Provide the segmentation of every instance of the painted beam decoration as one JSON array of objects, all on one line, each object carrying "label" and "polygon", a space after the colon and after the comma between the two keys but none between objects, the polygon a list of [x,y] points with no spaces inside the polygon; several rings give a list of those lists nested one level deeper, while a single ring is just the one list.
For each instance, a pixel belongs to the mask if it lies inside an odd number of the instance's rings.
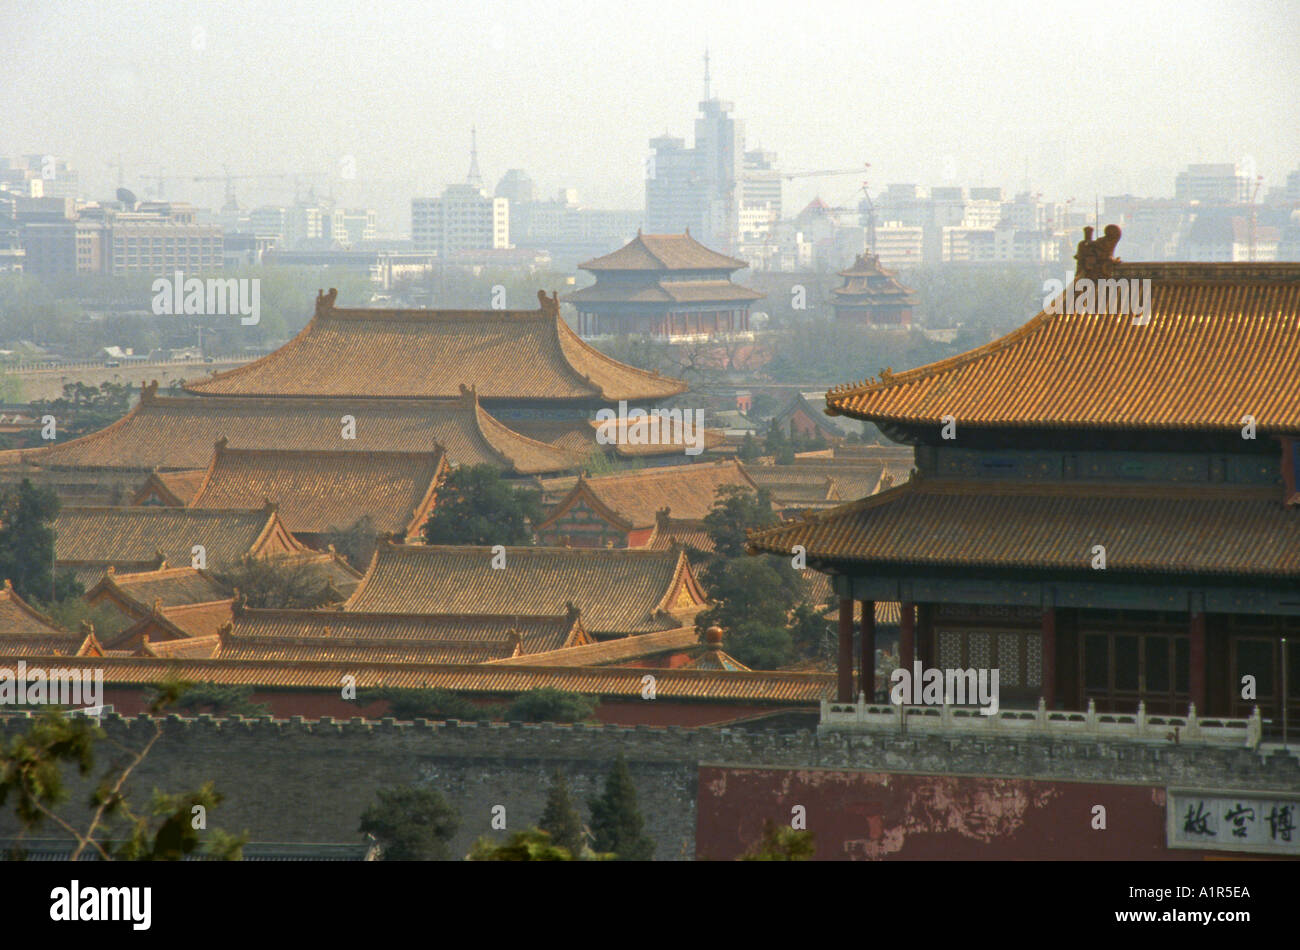
[{"label": "painted beam decoration", "polygon": [[1167,847],[1275,854],[1300,857],[1300,796],[1271,792],[1244,792],[1239,796],[1231,796],[1221,791],[1207,792],[1170,788],[1166,796]]}]

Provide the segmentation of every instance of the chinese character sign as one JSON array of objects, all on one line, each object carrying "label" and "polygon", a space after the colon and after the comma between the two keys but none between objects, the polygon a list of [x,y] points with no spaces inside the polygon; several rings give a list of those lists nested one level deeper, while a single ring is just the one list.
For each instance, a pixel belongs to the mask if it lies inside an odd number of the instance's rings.
[{"label": "chinese character sign", "polygon": [[1247,792],[1237,795],[1220,791],[1203,792],[1170,789],[1167,795],[1167,842],[1169,847],[1258,852],[1300,855],[1300,797],[1275,793]]}]

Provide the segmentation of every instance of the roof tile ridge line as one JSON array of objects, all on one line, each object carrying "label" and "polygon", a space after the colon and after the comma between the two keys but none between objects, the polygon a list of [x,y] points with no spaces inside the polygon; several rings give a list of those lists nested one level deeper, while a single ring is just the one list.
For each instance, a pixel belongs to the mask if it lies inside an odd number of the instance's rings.
[{"label": "roof tile ridge line", "polygon": [[340,567],[353,574],[359,579],[364,575],[347,561],[346,557],[333,548],[332,544],[327,551],[316,551],[313,549],[308,549],[305,553],[309,552],[314,555],[318,555],[318,560],[329,560]]},{"label": "roof tile ridge line", "polygon": [[412,510],[412,516],[403,529],[403,537],[408,537],[421,528],[435,506],[437,497],[450,469],[447,452],[440,442],[435,440],[433,456],[434,460],[434,470],[420,498]]},{"label": "roof tile ridge line", "polygon": [[485,319],[541,320],[550,315],[543,309],[463,309],[441,308],[332,308],[326,318],[346,321],[379,320],[394,322],[460,322]]},{"label": "roof tile ridge line", "polygon": [[179,604],[163,605],[162,608],[163,613],[174,611],[188,611],[206,608],[211,608],[218,605],[233,605],[237,598],[233,596],[229,596],[215,600]]},{"label": "roof tile ridge line", "polygon": [[203,477],[198,487],[195,491],[185,509],[206,510],[200,504],[208,490],[211,488],[217,467],[228,446],[228,439],[223,433],[214,442],[214,448]]},{"label": "roof tile ridge line", "polygon": [[[58,518],[68,513],[104,513],[108,512],[146,518],[161,518],[165,516],[176,516],[185,518],[262,515],[265,511],[265,505],[252,508],[237,508],[215,509],[197,508],[193,506],[177,507],[150,505],[137,506],[127,505],[114,506],[108,505],[97,505],[93,506],[61,506]],[[130,571],[125,573],[151,573],[162,568],[138,571]]]},{"label": "roof tile ridge line", "polygon": [[582,339],[563,319],[557,311],[554,318],[561,357],[574,373],[594,388],[602,398],[609,398],[604,391],[578,370],[569,359],[565,344],[571,343],[577,346],[582,354],[595,358],[598,362],[625,372],[630,372],[638,377],[650,380],[677,384],[681,387],[669,395],[680,395],[689,391],[689,385],[686,381],[645,370],[617,360],[602,352]]},{"label": "roof tile ridge line", "polygon": [[[0,587],[0,598],[6,599],[18,606],[20,610],[24,610],[31,616],[57,629],[65,629],[51,618],[32,606],[15,591],[9,578],[4,578],[3,587]],[[76,635],[76,631],[69,631],[69,635]]]},{"label": "roof tile ridge line", "polygon": [[[508,632],[494,638],[483,638],[395,637],[338,636],[307,633],[283,633],[249,634],[233,629],[229,636],[246,644],[288,644],[304,646],[329,645],[356,647],[392,647],[417,648],[422,646],[471,648],[497,646],[513,643],[514,639]],[[205,634],[201,637],[190,637],[191,641],[217,636],[217,634]],[[372,660],[377,663],[405,662],[388,660]]]},{"label": "roof tile ridge line", "polygon": [[430,612],[384,611],[343,611],[315,608],[244,608],[243,616],[268,617],[272,615],[295,617],[316,617],[334,622],[342,621],[346,618],[359,618],[408,619],[426,621],[432,618],[438,620],[456,619],[477,622],[499,621],[509,623],[517,620],[521,622],[539,622],[555,624],[568,623],[569,619],[566,613],[548,614],[531,614],[514,612],[498,613]]},{"label": "roof tile ridge line", "polygon": [[[542,555],[557,555],[592,558],[598,556],[605,559],[616,558],[635,559],[642,558],[650,560],[667,556],[669,552],[649,551],[643,548],[595,548],[567,547],[560,545],[505,545],[507,552]],[[401,543],[387,542],[387,549],[394,555],[413,555],[423,553],[458,554],[492,552],[493,545],[432,545],[420,543]]]},{"label": "roof tile ridge line", "polygon": [[365,449],[359,450],[337,449],[257,448],[223,446],[222,452],[225,456],[243,458],[251,456],[260,456],[264,457],[273,455],[315,457],[327,456],[332,457],[344,456],[354,460],[366,457],[377,457],[383,460],[420,457],[431,458],[445,451],[439,442],[435,440],[433,449],[415,450],[391,449]]},{"label": "roof tile ridge line", "polygon": [[741,463],[735,458],[712,460],[701,462],[617,470],[593,476],[580,474],[579,478],[585,478],[589,482],[606,482],[612,484],[642,478],[671,478],[686,474],[699,475],[729,467],[738,467]]},{"label": "roof tile ridge line", "polygon": [[904,385],[925,377],[947,372],[1021,342],[1021,338],[1046,328],[1058,316],[1041,311],[1024,324],[1009,333],[969,351],[898,373],[890,373],[888,381],[865,381],[861,383],[846,383],[828,390],[825,397],[829,408],[833,397],[838,399],[860,393],[882,391],[890,387]]},{"label": "roof tile ridge line", "polygon": [[474,429],[489,451],[513,470],[521,474],[517,461],[495,442],[488,433],[484,422],[485,416],[494,425],[503,429],[514,437],[557,451],[554,446],[532,439],[510,428],[490,414],[481,406],[475,386],[467,386],[462,382],[461,387],[462,398],[471,408]]},{"label": "roof tile ridge line", "polygon": [[338,605],[339,611],[348,611],[349,605],[355,602],[363,594],[376,571],[383,551],[393,546],[390,540],[377,545],[366,568],[351,595]]},{"label": "roof tile ridge line", "polygon": [[194,383],[187,383],[182,387],[186,391],[202,396],[202,389],[195,388],[220,380],[224,381],[250,373],[269,361],[281,358],[283,354],[300,345],[310,334],[325,311],[321,304],[325,298],[318,295],[317,304],[312,316],[298,333],[285,344],[257,359],[224,372],[215,372],[205,379]]},{"label": "roof tile ridge line", "polygon": [[[830,520],[834,517],[842,517],[857,511],[886,504],[905,494],[919,493],[933,484],[929,480],[908,480],[871,495],[849,501],[835,507],[814,513],[807,518],[779,523],[770,527],[750,530],[746,537],[747,547],[750,542],[760,543],[781,533],[789,532],[799,529],[806,529],[808,525]],[[789,553],[782,549],[781,553]]]},{"label": "roof tile ridge line", "polygon": [[48,454],[53,450],[109,439],[120,429],[126,427],[147,406],[152,404],[154,400],[141,399],[122,416],[103,428],[80,436],[66,442],[18,450],[20,463],[27,463],[27,452]]}]

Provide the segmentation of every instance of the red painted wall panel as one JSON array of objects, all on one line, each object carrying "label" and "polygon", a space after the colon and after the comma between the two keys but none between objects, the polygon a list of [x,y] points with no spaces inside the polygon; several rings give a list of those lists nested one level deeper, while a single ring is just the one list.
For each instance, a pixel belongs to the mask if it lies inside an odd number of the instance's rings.
[{"label": "red painted wall panel", "polygon": [[[1168,849],[1165,845],[1165,793],[1162,787],[1004,778],[847,771],[701,767],[699,772],[697,858],[732,861],[759,840],[765,819],[789,826],[795,804],[806,808],[806,829],[814,833],[817,860],[1202,860],[1207,852]],[[1099,804],[1106,807],[1106,830],[1094,830],[1092,809]]]}]

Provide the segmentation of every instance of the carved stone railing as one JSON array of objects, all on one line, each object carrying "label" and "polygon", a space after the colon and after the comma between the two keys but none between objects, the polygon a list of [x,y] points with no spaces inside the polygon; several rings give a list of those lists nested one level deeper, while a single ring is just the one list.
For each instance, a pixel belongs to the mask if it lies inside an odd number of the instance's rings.
[{"label": "carved stone railing", "polygon": [[1087,711],[1048,711],[1040,698],[1037,709],[1000,709],[992,715],[983,715],[979,706],[917,706],[867,703],[861,693],[857,704],[822,701],[819,732],[889,732],[901,734],[933,734],[1042,737],[1075,737],[1091,739],[1125,739],[1177,743],[1233,745],[1257,748],[1262,738],[1262,720],[1257,706],[1249,718],[1198,717],[1193,703],[1185,715],[1149,715],[1142,702],[1135,713],[1098,713],[1091,699]]}]

